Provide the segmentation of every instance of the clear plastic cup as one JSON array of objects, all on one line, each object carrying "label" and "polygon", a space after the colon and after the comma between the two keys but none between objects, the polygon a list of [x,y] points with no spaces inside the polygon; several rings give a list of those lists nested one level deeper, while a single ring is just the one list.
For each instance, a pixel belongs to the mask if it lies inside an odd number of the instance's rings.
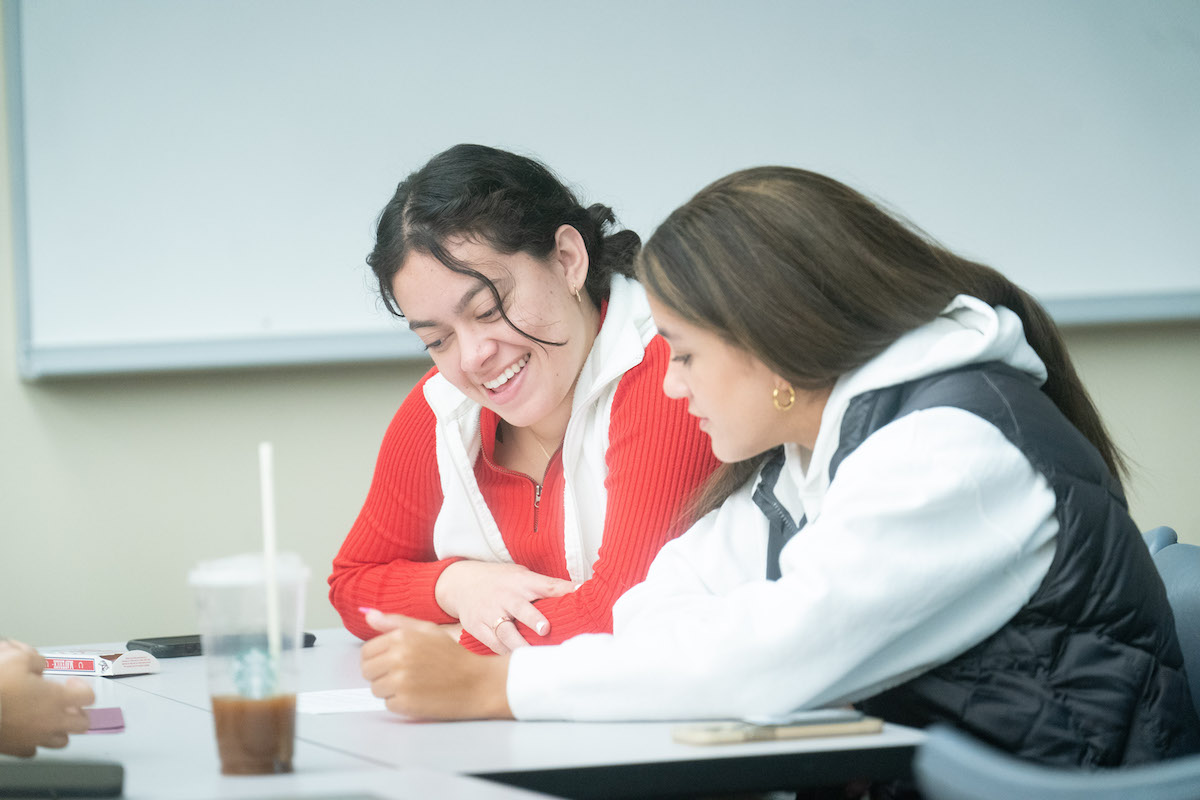
[{"label": "clear plastic cup", "polygon": [[269,607],[263,554],[255,553],[199,563],[189,574],[189,583],[193,589],[214,717],[215,731],[223,774],[266,774],[291,772],[295,732],[295,688],[304,622],[304,597],[309,570],[294,553],[279,553],[275,560],[275,605],[279,630],[278,646],[273,648],[268,636]]}]

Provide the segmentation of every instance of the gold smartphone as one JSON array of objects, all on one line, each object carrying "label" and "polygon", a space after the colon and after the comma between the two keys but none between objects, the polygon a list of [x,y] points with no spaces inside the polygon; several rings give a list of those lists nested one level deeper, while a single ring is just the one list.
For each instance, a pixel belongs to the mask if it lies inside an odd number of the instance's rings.
[{"label": "gold smartphone", "polygon": [[754,718],[735,721],[719,721],[683,724],[672,729],[672,738],[677,742],[696,745],[719,744],[801,738],[871,734],[881,732],[883,723],[880,718],[866,716],[863,712],[853,709],[821,709],[812,711],[799,712],[781,717]]}]

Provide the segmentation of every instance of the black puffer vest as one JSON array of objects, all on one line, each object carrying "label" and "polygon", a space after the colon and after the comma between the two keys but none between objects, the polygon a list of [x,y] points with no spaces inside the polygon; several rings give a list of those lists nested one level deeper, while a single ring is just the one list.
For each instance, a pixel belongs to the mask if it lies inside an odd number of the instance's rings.
[{"label": "black puffer vest", "polygon": [[894,722],[921,727],[943,720],[1013,754],[1048,764],[1106,766],[1149,762],[1200,751],[1200,724],[1191,701],[1173,618],[1161,579],[1128,509],[1122,492],[1096,449],[1067,421],[1050,399],[1023,374],[999,363],[971,366],[854,397],[844,416],[839,447],[830,465],[831,479],[841,461],[877,429],[915,410],[955,406],[981,417],[1002,432],[1047,480],[1057,499],[1057,546],[1048,574],[1027,604],[994,635],[947,663],[859,704],[865,711]]}]

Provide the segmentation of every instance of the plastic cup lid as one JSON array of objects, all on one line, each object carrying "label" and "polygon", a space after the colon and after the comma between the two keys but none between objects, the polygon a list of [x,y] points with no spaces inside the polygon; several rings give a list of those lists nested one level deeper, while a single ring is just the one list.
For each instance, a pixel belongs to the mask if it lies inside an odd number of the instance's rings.
[{"label": "plastic cup lid", "polygon": [[[240,586],[264,583],[266,579],[263,554],[260,552],[237,555],[219,559],[200,562],[189,572],[188,581],[191,586]],[[278,583],[293,583],[307,580],[310,571],[297,554],[292,552],[279,552],[275,558],[275,578]]]}]

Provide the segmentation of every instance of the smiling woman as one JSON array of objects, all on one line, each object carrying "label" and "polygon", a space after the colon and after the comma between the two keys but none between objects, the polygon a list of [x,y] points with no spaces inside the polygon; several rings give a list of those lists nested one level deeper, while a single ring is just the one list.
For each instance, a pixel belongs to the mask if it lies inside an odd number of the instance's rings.
[{"label": "smiling woman", "polygon": [[506,653],[528,644],[555,644],[579,633],[610,631],[612,603],[643,577],[656,551],[687,526],[680,512],[716,465],[706,439],[683,404],[661,395],[669,348],[655,330],[644,291],[630,276],[640,240],[632,231],[608,232],[614,213],[602,204],[585,208],[545,166],[522,156],[478,145],[460,145],[443,152],[403,181],[378,220],[376,246],[368,258],[388,310],[406,319],[433,358],[434,366],[405,400],[384,437],[371,489],[358,519],[334,561],[329,596],[349,629],[365,639],[374,636],[360,609],[373,608],[437,622],[472,651]]}]

